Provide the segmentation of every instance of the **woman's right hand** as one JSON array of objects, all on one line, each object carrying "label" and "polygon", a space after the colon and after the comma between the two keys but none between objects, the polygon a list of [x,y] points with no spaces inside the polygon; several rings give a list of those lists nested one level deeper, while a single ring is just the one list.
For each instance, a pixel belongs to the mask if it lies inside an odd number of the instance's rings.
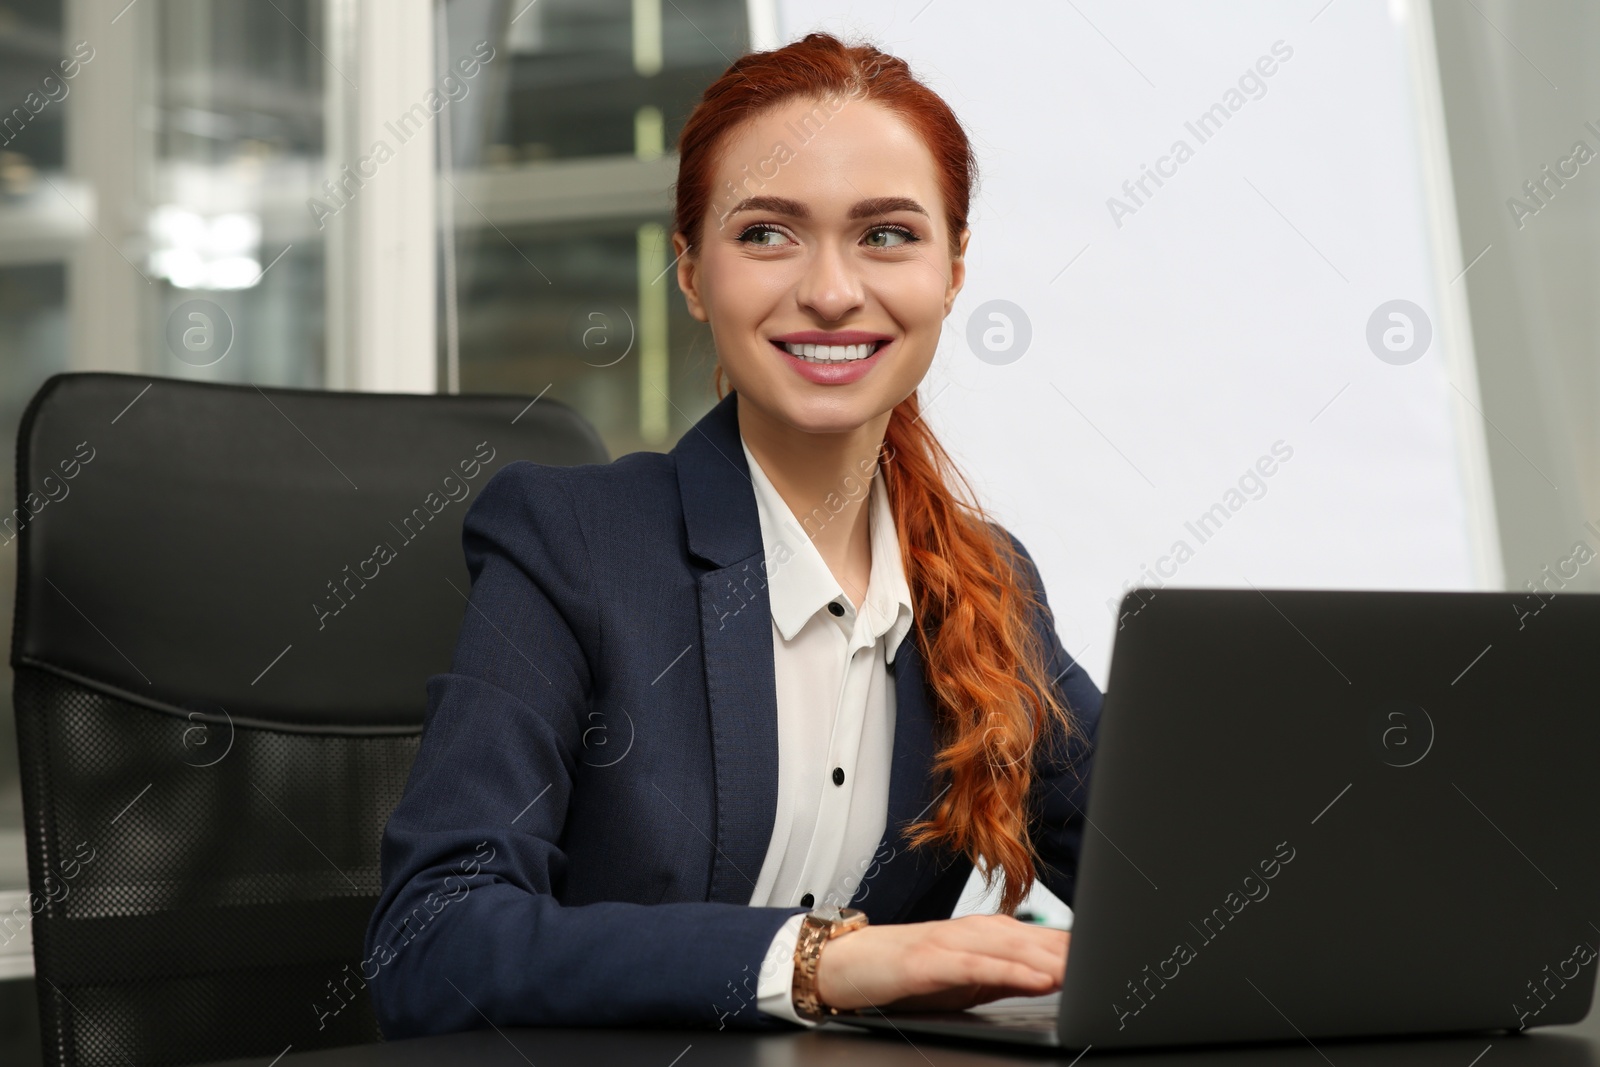
[{"label": "woman's right hand", "polygon": [[870,1007],[910,1010],[960,1010],[1003,997],[1043,995],[1061,987],[1071,933],[1018,920],[1008,915],[976,914],[955,919],[864,927],[826,941],[817,963],[816,990],[823,1003],[843,1010]]}]

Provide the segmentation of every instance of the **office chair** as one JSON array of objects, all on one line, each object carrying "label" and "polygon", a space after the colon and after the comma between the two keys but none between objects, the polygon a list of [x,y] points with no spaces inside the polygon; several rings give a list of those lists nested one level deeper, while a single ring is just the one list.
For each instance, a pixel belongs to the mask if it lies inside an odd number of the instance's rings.
[{"label": "office chair", "polygon": [[0,521],[0,538],[19,537],[13,668],[44,1060],[52,1067],[148,1067],[380,1040],[365,988],[374,963],[363,960],[363,934],[378,895],[380,832],[400,796],[420,740],[428,675],[448,670],[470,587],[461,547],[462,516],[495,470],[517,458],[562,465],[608,461],[601,438],[579,414],[554,400],[506,396],[376,395],[237,386],[102,373],[56,375],[31,400],[18,435],[18,509]]}]

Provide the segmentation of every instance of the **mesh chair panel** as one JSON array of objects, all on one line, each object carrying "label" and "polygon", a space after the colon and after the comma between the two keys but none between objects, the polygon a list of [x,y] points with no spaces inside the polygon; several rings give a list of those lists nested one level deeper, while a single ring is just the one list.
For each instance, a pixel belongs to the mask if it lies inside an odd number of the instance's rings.
[{"label": "mesh chair panel", "polygon": [[43,670],[20,667],[14,688],[20,740],[50,758],[30,761],[25,778],[36,953],[52,962],[39,983],[44,1046],[59,1064],[81,1067],[167,1065],[374,1041],[380,1037],[360,978],[363,930],[379,893],[378,844],[385,820],[400,796],[419,736],[363,737],[288,733],[186,719],[119,700]]}]

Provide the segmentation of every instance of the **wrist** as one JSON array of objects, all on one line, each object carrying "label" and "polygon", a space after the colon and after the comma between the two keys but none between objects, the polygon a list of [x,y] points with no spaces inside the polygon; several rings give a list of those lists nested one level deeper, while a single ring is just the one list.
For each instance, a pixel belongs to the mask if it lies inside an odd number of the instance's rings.
[{"label": "wrist", "polygon": [[868,925],[866,915],[857,909],[839,909],[830,905],[813,909],[802,923],[794,954],[795,963],[791,994],[796,1014],[811,1021],[819,1021],[839,1011],[824,1001],[817,989],[817,972],[824,949],[829,941]]},{"label": "wrist", "polygon": [[850,999],[840,977],[841,969],[848,970],[848,959],[854,946],[840,950],[838,944],[853,934],[859,933],[859,928],[840,933],[823,944],[818,956],[813,987],[822,1011],[827,1014],[851,1010],[843,1005],[849,1004]]}]

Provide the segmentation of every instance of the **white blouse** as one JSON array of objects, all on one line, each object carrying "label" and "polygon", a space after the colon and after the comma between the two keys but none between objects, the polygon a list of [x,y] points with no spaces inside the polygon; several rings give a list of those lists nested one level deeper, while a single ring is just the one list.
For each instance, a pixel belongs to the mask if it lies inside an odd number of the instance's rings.
[{"label": "white blouse", "polygon": [[[810,538],[834,516],[824,501],[800,524],[744,444],[760,518],[773,627],[779,759],[778,799],[771,841],[750,901],[751,906],[847,905],[870,863],[886,828],[896,697],[886,666],[912,625],[912,603],[882,474],[841,485],[837,497],[855,499],[867,491],[871,570],[863,604],[858,607],[840,586]],[[791,996],[793,953],[803,914],[787,920],[771,943],[758,979],[758,1006],[763,1012],[811,1026],[794,1012]]]}]

